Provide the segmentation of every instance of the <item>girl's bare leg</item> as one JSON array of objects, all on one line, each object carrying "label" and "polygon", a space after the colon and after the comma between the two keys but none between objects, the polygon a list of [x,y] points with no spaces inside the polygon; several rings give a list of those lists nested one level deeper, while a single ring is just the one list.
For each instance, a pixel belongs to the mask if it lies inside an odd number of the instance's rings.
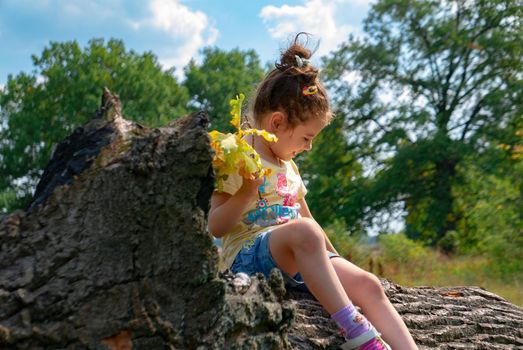
[{"label": "girl's bare leg", "polygon": [[290,275],[300,272],[310,291],[331,315],[350,304],[351,300],[362,308],[365,315],[374,326],[382,333],[385,340],[395,349],[408,350],[417,348],[407,328],[401,318],[385,295],[378,279],[373,275],[361,269],[342,258],[329,259],[325,244],[324,232],[315,221],[307,218],[302,218],[279,226],[273,229],[269,242],[270,251],[273,258],[280,268]]},{"label": "girl's bare leg", "polygon": [[366,318],[381,332],[384,339],[393,349],[418,349],[414,341],[402,319],[386,296],[379,280],[376,276],[358,267],[345,259],[336,257],[330,260],[342,284],[347,295],[354,304],[360,306]]},{"label": "girl's bare leg", "polygon": [[313,219],[301,218],[274,228],[270,237],[269,244],[272,257],[280,268],[292,276],[299,271],[311,292],[331,315],[348,305],[350,301],[337,275],[333,265],[329,260],[325,244],[324,234],[321,228]]}]

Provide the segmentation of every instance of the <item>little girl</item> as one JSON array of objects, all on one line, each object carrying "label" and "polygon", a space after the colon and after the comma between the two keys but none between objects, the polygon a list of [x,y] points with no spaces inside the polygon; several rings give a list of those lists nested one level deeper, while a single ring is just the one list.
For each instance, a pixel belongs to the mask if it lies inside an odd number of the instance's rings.
[{"label": "little girl", "polygon": [[[305,200],[306,190],[293,159],[298,153],[311,150],[313,140],[332,118],[326,91],[318,79],[318,71],[308,62],[311,52],[298,43],[299,33],[293,43],[282,55],[280,62],[259,85],[252,108],[253,121],[257,129],[264,129],[277,136],[278,142],[268,142],[259,136],[249,136],[248,142],[253,144],[261,159],[263,166],[272,170],[269,176],[254,180],[247,180],[238,175],[229,176],[224,183],[222,192],[215,191],[212,196],[208,222],[209,231],[216,237],[222,239],[221,269],[231,269],[233,273],[244,272],[250,275],[261,272],[267,276],[274,267],[281,271],[287,284],[296,287],[306,287],[332,316],[347,341],[342,349],[390,349],[369,321],[377,327],[387,342],[396,350],[417,349],[408,329],[386,296],[377,277],[361,269],[338,255],[325,233],[313,218]],[[366,317],[357,312],[352,302],[360,306]]]}]

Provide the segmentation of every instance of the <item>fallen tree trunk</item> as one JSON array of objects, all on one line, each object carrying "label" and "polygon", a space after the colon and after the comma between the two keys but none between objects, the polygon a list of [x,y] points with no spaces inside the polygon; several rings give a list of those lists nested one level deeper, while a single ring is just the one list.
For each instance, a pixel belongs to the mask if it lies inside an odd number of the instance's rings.
[{"label": "fallen tree trunk", "polygon": [[[337,348],[342,341],[328,315],[310,295],[285,291],[280,274],[274,272],[268,280],[261,277],[246,280],[229,274],[217,275],[217,251],[206,229],[206,217],[214,184],[211,166],[211,154],[206,130],[207,118],[204,113],[196,113],[161,128],[150,129],[123,119],[119,99],[105,90],[101,108],[90,122],[76,130],[57,147],[40,181],[33,201],[27,211],[18,211],[0,219],[0,349],[331,349]],[[523,310],[480,288],[404,288],[384,281],[387,293],[407,324],[422,349],[514,349],[523,347]]]},{"label": "fallen tree trunk", "polygon": [[231,349],[255,346],[285,347],[285,333],[293,313],[280,303],[265,281],[255,283],[250,291],[241,297],[229,291],[224,280],[217,277],[217,252],[206,230],[206,215],[214,182],[211,169],[211,153],[206,128],[208,119],[204,113],[197,113],[166,127],[149,129],[123,119],[119,100],[105,90],[101,109],[93,120],[78,129],[57,147],[39,185],[28,212],[18,211],[0,221],[0,349],[99,349],[110,347],[141,349]]},{"label": "fallen tree trunk", "polygon": [[[420,349],[436,349],[440,350],[461,349],[523,349],[523,310],[502,298],[479,287],[434,288],[430,287],[407,288],[382,280],[387,295],[404,320]],[[289,333],[289,339],[294,349],[338,349],[342,341],[328,315],[317,301],[310,295],[291,291],[287,298],[296,311],[296,319]]]}]

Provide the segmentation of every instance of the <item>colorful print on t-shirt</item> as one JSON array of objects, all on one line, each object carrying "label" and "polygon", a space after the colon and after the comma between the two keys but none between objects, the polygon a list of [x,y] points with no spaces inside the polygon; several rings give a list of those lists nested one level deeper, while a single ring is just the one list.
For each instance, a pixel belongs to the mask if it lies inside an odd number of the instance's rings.
[{"label": "colorful print on t-shirt", "polygon": [[[261,231],[268,227],[286,223],[299,217],[300,207],[297,201],[305,196],[306,190],[294,161],[287,162],[283,161],[281,166],[273,164],[262,159],[262,163],[265,168],[271,168],[272,172],[270,176],[264,178],[263,184],[259,188],[259,196],[248,205],[242,214],[240,222],[228,233],[222,239],[222,253],[220,263],[220,269],[229,268],[244,242],[255,237]],[[239,174],[229,176],[223,184],[223,191],[232,195],[241,187],[243,180]]]}]

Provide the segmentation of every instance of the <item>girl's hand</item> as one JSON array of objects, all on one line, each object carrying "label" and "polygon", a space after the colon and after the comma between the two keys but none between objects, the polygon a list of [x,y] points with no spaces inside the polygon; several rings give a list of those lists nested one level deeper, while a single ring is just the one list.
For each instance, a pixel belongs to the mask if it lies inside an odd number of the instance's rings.
[{"label": "girl's hand", "polygon": [[258,190],[259,186],[263,184],[264,180],[263,175],[262,177],[252,180],[244,178],[243,177],[243,182],[241,188],[238,190],[243,194],[247,195],[250,197],[254,197],[258,195]]},{"label": "girl's hand", "polygon": [[211,205],[208,217],[208,227],[209,231],[213,236],[218,238],[223,236],[230,232],[238,223],[241,219],[241,215],[247,207],[257,200],[259,186],[263,184],[264,180],[263,176],[252,180],[243,178],[243,183],[237,192],[233,195],[223,192],[213,192],[211,199]]}]

